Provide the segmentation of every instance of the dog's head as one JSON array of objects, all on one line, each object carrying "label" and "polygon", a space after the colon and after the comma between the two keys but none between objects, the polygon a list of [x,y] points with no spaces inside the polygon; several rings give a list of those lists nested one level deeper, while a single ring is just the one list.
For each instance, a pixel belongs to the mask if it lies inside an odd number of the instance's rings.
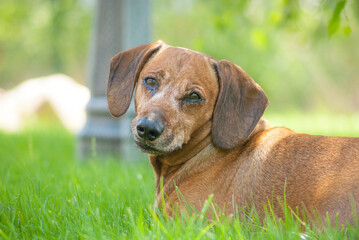
[{"label": "dog's head", "polygon": [[120,52],[111,59],[111,65],[107,91],[108,108],[113,116],[120,117],[127,111],[136,85],[137,85],[135,97],[136,118],[132,121],[131,130],[137,144],[143,151],[156,155],[169,153],[180,148],[190,140],[194,132],[207,122],[211,122],[211,132],[214,145],[222,149],[231,149],[245,141],[255,128],[267,105],[268,101],[262,89],[239,67],[227,60],[218,61],[204,54],[182,48],[169,46],[160,41],[155,43],[144,45]]}]

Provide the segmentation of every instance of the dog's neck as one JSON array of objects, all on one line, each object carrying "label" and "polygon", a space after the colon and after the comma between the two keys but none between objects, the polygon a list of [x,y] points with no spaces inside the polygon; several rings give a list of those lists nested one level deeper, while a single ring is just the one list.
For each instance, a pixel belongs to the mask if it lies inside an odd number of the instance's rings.
[{"label": "dog's neck", "polygon": [[189,161],[199,153],[212,144],[211,127],[211,121],[209,121],[204,124],[192,134],[190,141],[182,146],[182,148],[168,154],[160,155],[159,156],[149,155],[150,162],[154,169],[156,177],[156,193],[158,194],[160,190],[160,179],[163,178],[163,184],[165,185],[170,182],[172,182],[173,176]]},{"label": "dog's neck", "polygon": [[[178,185],[180,184],[181,180],[190,174],[192,169],[198,169],[199,166],[203,167],[206,163],[206,159],[217,154],[225,155],[235,150],[223,151],[214,146],[212,142],[211,127],[211,121],[208,121],[192,134],[191,140],[180,149],[168,154],[157,156],[149,155],[150,162],[154,169],[156,177],[156,191],[157,199],[160,195],[161,189],[161,177],[163,181],[162,192],[169,193],[174,189],[174,181]],[[261,119],[254,130],[248,138],[249,139],[257,133],[270,127],[267,120]],[[175,175],[180,175],[181,179],[177,179]],[[241,146],[236,150],[240,150]],[[181,170],[181,174],[176,174],[180,172]]]},{"label": "dog's neck", "polygon": [[163,154],[165,155],[158,156],[158,160],[162,162],[161,163],[170,167],[175,166],[180,166],[196,155],[207,146],[212,142],[211,131],[211,121],[208,121],[205,123],[193,133],[191,137],[189,142],[185,144],[179,149],[168,154]]}]

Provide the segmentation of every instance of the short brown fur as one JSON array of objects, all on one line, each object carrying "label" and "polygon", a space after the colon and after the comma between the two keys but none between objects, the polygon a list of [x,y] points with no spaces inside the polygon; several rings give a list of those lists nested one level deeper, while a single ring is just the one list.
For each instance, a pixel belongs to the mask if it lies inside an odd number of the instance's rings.
[{"label": "short brown fur", "polygon": [[[119,117],[127,110],[136,82],[137,86],[135,95],[136,117],[131,124],[131,131],[140,149],[149,153],[149,158],[156,174],[156,205],[161,199],[161,194],[166,194],[171,202],[179,202],[174,183],[189,203],[200,209],[210,194],[214,194],[214,201],[229,214],[233,211],[232,203],[242,208],[248,205],[256,207],[260,215],[264,216],[263,207],[270,202],[275,213],[279,216],[283,214],[280,202],[285,194],[287,205],[293,209],[298,207],[306,212],[310,219],[317,217],[325,222],[327,212],[332,221],[337,214],[338,220],[342,224],[353,221],[353,204],[359,209],[359,138],[314,136],[306,134],[300,134],[283,127],[269,128],[267,121],[261,118],[268,102],[263,90],[240,68],[227,60],[218,61],[206,55],[186,49],[168,46],[161,41],[121,52],[112,59],[108,91],[108,103],[110,111],[114,116]],[[157,119],[164,124],[164,130],[160,137],[154,141],[146,141],[140,138],[135,130],[138,120],[145,116]],[[156,79],[158,86],[156,92],[149,91],[142,80],[149,76]],[[183,101],[194,90],[203,97],[203,101],[188,104]],[[163,181],[163,188],[161,193],[160,184],[161,177]],[[359,214],[357,209],[354,214]]]}]

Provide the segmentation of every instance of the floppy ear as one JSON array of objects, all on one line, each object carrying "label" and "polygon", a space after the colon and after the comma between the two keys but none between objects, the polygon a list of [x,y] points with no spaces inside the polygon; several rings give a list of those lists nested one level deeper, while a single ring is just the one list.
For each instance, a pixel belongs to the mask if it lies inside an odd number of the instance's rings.
[{"label": "floppy ear", "polygon": [[212,132],[213,143],[218,147],[226,150],[231,149],[238,145],[247,139],[254,129],[268,104],[268,100],[264,92],[259,85],[254,82],[242,69],[231,62],[227,60],[222,60],[217,63],[216,67],[219,83],[219,93],[213,115]]},{"label": "floppy ear", "polygon": [[157,41],[159,42],[139,46],[137,47],[120,52],[111,59],[110,72],[108,81],[106,94],[107,98],[108,107],[111,114],[115,117],[119,117],[123,115],[127,110],[130,104],[135,86],[140,73],[142,69],[146,63],[153,54],[159,50],[163,43],[161,41]]}]

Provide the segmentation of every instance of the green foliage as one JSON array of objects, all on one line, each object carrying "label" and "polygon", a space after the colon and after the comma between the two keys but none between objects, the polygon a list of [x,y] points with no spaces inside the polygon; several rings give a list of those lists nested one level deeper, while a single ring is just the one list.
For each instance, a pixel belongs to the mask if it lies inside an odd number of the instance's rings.
[{"label": "green foliage", "polygon": [[[340,15],[344,8],[346,3],[346,0],[342,0],[337,3],[335,9],[334,8],[333,14],[329,22],[328,29],[329,35],[330,37],[338,30],[340,22]],[[350,27],[348,28],[350,29]],[[350,30],[349,31],[350,34]]]},{"label": "green foliage", "polygon": [[[260,0],[154,0],[152,9],[154,40],[161,39],[171,44],[194,49],[211,55],[219,59],[228,59],[239,65],[263,87],[271,102],[271,108],[276,110],[295,109],[317,110],[329,107],[333,110],[352,111],[359,109],[359,82],[357,66],[359,59],[359,1],[353,0],[276,0],[272,1]],[[90,32],[91,19],[95,6],[84,0],[33,0],[1,0],[0,5],[0,87],[8,89],[27,78],[40,76],[60,71],[68,75],[83,83]]]},{"label": "green foliage", "polygon": [[37,0],[2,0],[0,3],[0,86],[7,88],[11,87],[29,77],[35,77],[56,72],[63,72],[82,80],[87,56],[92,9],[83,4],[80,0],[63,0],[59,1]]},{"label": "green foliage", "polygon": [[240,66],[262,86],[269,97],[271,104],[271,108],[278,110],[300,108],[310,110],[315,110],[327,107],[337,110],[352,111],[359,108],[357,66],[359,54],[359,40],[358,23],[359,15],[356,11],[358,7],[357,1],[312,1],[308,0],[244,1],[231,1],[199,0],[178,2],[173,0],[162,1],[158,0],[155,4],[155,14],[153,15],[155,38],[164,40],[170,44],[191,48],[211,55],[218,59],[229,59]]},{"label": "green foliage", "polygon": [[[260,220],[254,210],[242,214],[242,209],[236,209],[234,217],[226,217],[212,202],[211,196],[202,209],[195,210],[190,214],[180,214],[176,212],[174,217],[170,218],[158,210],[152,209],[155,195],[153,170],[147,161],[134,162],[134,158],[127,161],[117,161],[113,159],[94,159],[81,162],[75,158],[75,137],[60,127],[40,124],[32,126],[20,133],[14,134],[0,133],[0,239],[277,239],[299,239],[304,236],[308,239],[359,239],[359,225],[354,226],[326,228],[322,230],[310,225],[305,221],[297,218],[296,210],[284,208],[286,213],[283,219],[275,218],[270,208],[264,221]],[[358,120],[358,116],[336,116],[326,115],[306,116],[295,114],[268,116],[269,120],[289,126],[297,130],[317,131],[317,133],[333,135],[338,135],[338,122],[349,126]],[[318,118],[327,119],[328,128],[319,128],[305,124],[316,123]],[[341,128],[339,135],[359,135],[359,129]],[[213,221],[207,221],[206,214],[213,214]]]}]

